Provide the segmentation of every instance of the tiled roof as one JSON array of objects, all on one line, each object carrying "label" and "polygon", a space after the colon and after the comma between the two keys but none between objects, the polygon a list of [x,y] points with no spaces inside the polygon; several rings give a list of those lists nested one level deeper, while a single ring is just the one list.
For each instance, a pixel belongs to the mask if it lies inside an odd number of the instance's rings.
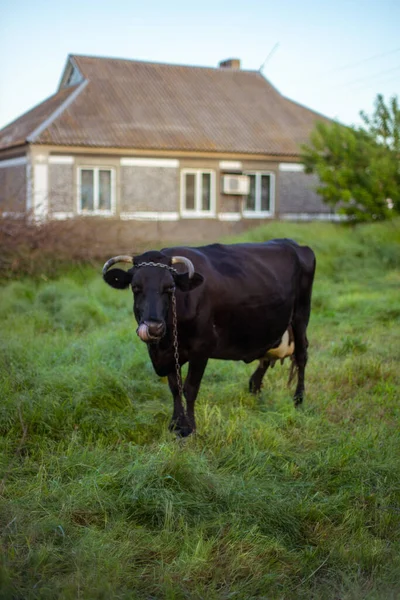
[{"label": "tiled roof", "polygon": [[25,144],[30,136],[54,114],[68,99],[74,93],[76,86],[61,90],[15,120],[0,131],[0,149]]},{"label": "tiled roof", "polygon": [[[246,153],[297,156],[299,152],[299,144],[306,141],[317,120],[326,120],[322,116],[283,97],[259,72],[225,68],[205,68],[92,57],[72,56],[72,60],[87,83],[55,118],[32,139],[36,143],[134,149],[211,151],[226,153]],[[20,123],[21,130],[26,132],[30,129],[25,121],[36,111],[51,112],[46,104],[69,93],[72,88],[66,88],[0,132],[0,148],[3,144],[5,132]]]}]

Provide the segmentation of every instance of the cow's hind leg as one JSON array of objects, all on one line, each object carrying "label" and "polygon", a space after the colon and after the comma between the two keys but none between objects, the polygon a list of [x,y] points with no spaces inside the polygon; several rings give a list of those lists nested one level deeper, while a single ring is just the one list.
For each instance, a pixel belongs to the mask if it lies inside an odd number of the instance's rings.
[{"label": "cow's hind leg", "polygon": [[294,364],[297,369],[297,384],[294,396],[294,403],[296,407],[302,403],[304,398],[305,384],[305,369],[308,357],[308,341],[306,333],[310,312],[309,303],[305,303],[304,305],[297,309],[293,318],[293,331],[295,347],[294,352]]},{"label": "cow's hind leg", "polygon": [[299,293],[294,312],[292,323],[294,336],[295,346],[294,356],[298,374],[298,378],[296,390],[294,396],[294,403],[297,407],[303,402],[305,385],[304,387],[305,370],[308,354],[308,342],[306,333],[310,315],[312,287],[316,264],[313,252],[308,248],[299,248],[298,250],[302,271],[302,275],[299,282]]},{"label": "cow's hind leg", "polygon": [[304,400],[305,383],[305,369],[307,362],[307,355],[308,341],[305,332],[300,332],[296,335],[296,330],[293,326],[295,341],[295,348],[294,359],[297,370],[297,384],[294,396],[294,404],[297,408]]},{"label": "cow's hind leg", "polygon": [[254,372],[250,378],[249,383],[249,389],[250,393],[255,394],[260,393],[262,385],[262,381],[265,374],[267,370],[270,365],[270,361],[265,359],[261,359],[257,368]]}]

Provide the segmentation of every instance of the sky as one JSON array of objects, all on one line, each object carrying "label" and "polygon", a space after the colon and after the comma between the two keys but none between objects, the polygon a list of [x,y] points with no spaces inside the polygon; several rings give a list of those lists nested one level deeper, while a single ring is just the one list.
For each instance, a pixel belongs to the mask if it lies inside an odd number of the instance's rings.
[{"label": "sky", "polygon": [[200,2],[173,0],[115,0],[111,1],[97,0],[0,0],[0,128],[56,92],[69,53],[201,66],[217,67],[220,60],[240,57],[243,69],[259,70],[262,65],[262,73],[282,94],[318,112],[349,125],[360,123],[359,110],[372,114],[375,96],[381,92],[387,100],[396,94],[400,99],[400,0],[204,0]]}]

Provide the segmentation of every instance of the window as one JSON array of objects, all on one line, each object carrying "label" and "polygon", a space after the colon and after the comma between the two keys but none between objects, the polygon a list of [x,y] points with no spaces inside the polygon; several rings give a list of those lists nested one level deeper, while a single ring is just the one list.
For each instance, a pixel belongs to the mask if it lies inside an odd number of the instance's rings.
[{"label": "window", "polygon": [[63,87],[68,87],[76,85],[82,82],[83,80],[82,76],[78,69],[70,63],[69,66],[68,71],[65,78],[65,83]]},{"label": "window", "polygon": [[274,193],[274,173],[269,173],[258,172],[254,173],[244,173],[250,178],[250,188],[249,193],[246,197],[243,213],[245,217],[257,217],[270,216],[274,214],[274,206],[275,202]]},{"label": "window", "polygon": [[114,191],[114,170],[105,168],[80,168],[79,173],[78,208],[78,212],[82,214],[111,214],[115,212]]},{"label": "window", "polygon": [[192,169],[184,169],[181,175],[181,207],[182,215],[188,217],[211,217],[215,215],[215,172]]}]

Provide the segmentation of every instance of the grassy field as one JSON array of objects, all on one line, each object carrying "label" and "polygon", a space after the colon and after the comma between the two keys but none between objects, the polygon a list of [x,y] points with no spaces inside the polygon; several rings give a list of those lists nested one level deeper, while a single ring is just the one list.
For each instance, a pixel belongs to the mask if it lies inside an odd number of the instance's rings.
[{"label": "grassy field", "polygon": [[197,402],[198,434],[182,443],[166,431],[172,409],[168,385],[154,374],[144,346],[135,334],[130,292],[119,292],[106,286],[95,269],[76,269],[58,279],[19,280],[0,287],[0,599],[269,599],[396,600],[400,593],[400,222],[353,228],[323,224],[272,224],[247,234],[247,240],[262,240],[285,235],[312,246],[318,257],[310,330],[310,358],[306,373],[306,399],[304,407],[295,411],[287,385],[288,365],[268,371],[261,397],[250,396],[246,385],[254,365],[210,361]]}]

